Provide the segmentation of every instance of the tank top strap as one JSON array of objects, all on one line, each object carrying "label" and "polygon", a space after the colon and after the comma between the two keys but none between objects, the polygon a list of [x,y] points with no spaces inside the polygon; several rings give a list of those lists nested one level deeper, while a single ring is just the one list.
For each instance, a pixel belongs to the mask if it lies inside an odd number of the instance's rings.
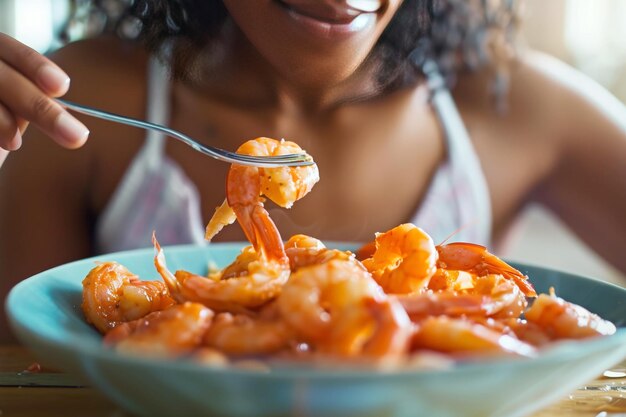
[{"label": "tank top strap", "polygon": [[[147,121],[158,124],[167,125],[169,117],[169,107],[170,83],[168,70],[166,65],[161,62],[157,57],[153,56],[149,59],[148,68],[146,116]],[[145,142],[141,151],[152,167],[157,166],[162,162],[163,158],[166,138],[164,134],[160,132],[150,130],[147,133]]]},{"label": "tank top strap", "polygon": [[[426,76],[431,95],[430,100],[443,129],[447,148],[449,166],[454,189],[459,188],[460,197],[456,199],[457,204],[474,204],[477,218],[461,218],[461,227],[470,227],[477,229],[479,235],[488,239],[491,233],[492,214],[490,196],[484,173],[468,132],[444,78],[435,62],[427,59],[423,66],[423,71]],[[460,207],[458,213],[466,213],[471,212]],[[466,197],[472,201],[465,201]]]}]

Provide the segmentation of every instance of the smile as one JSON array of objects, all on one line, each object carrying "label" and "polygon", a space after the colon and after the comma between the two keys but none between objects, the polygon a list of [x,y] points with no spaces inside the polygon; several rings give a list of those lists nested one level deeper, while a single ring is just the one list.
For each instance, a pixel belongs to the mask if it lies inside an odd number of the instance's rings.
[{"label": "smile", "polygon": [[305,30],[316,36],[335,40],[347,37],[361,32],[375,25],[376,21],[376,13],[366,13],[349,8],[341,9],[327,9],[315,7],[306,7],[294,4],[289,4],[281,0],[277,0],[278,4],[284,9],[292,20]]}]

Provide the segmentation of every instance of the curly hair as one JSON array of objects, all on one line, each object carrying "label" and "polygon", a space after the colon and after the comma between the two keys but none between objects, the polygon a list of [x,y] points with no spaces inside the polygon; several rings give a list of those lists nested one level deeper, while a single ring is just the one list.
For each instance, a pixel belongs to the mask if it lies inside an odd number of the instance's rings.
[{"label": "curly hair", "polygon": [[[428,59],[435,62],[451,85],[460,72],[488,67],[493,70],[496,94],[506,90],[506,67],[513,54],[519,18],[519,2],[515,0],[405,0],[377,43],[368,60],[378,67],[378,80],[382,89],[395,89],[413,82],[422,75],[422,66]],[[134,0],[114,21],[114,28],[119,32],[130,21],[136,23],[136,36],[153,52],[161,52],[165,41],[173,43],[171,66],[173,76],[180,79],[188,76],[198,52],[210,45],[218,46],[222,30],[229,15],[221,0]],[[107,1],[95,0],[95,6],[102,11]]]}]

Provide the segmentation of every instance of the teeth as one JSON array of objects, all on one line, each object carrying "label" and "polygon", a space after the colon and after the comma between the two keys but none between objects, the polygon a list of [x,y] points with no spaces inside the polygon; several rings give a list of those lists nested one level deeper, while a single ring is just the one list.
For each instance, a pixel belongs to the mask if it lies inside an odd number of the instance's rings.
[{"label": "teeth", "polygon": [[378,11],[382,7],[381,0],[344,0],[347,5],[351,8],[363,12],[367,12],[369,13]]}]

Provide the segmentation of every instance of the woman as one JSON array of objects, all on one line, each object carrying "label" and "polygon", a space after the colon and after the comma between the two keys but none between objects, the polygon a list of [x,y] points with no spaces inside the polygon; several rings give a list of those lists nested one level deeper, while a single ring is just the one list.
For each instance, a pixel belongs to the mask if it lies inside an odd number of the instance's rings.
[{"label": "woman", "polygon": [[[626,110],[613,97],[572,69],[550,58],[524,51],[512,57],[508,40],[515,17],[509,1],[407,0],[257,0],[198,1],[137,1],[132,12],[143,21],[143,39],[171,65],[175,79],[137,43],[108,36],[68,45],[50,58],[72,78],[72,88],[64,98],[122,114],[166,124],[208,144],[230,149],[257,135],[294,140],[315,157],[322,179],[314,191],[289,212],[273,209],[270,213],[285,237],[301,232],[324,239],[364,241],[402,222],[414,221],[439,241],[456,232],[454,239],[497,245],[523,206],[537,201],[555,212],[588,244],[624,272],[626,262],[619,249],[626,243],[626,178]],[[153,228],[164,243],[202,242],[202,226],[223,199],[227,165],[206,158],[181,144],[121,125],[81,117],[82,125],[72,122],[59,106],[46,99],[66,92],[67,79],[50,69],[55,66],[5,37],[0,48],[0,100],[0,145],[9,151],[18,147],[26,119],[34,122],[41,130],[30,129],[22,150],[10,156],[3,168],[0,207],[2,294],[21,279],[46,268],[97,253],[148,245]],[[86,125],[91,139],[75,153],[66,151],[41,137],[48,135],[66,147],[79,147],[87,136]],[[241,231],[232,226],[217,236],[224,240],[243,240]],[[444,79],[453,85],[454,102],[448,98]]]}]

